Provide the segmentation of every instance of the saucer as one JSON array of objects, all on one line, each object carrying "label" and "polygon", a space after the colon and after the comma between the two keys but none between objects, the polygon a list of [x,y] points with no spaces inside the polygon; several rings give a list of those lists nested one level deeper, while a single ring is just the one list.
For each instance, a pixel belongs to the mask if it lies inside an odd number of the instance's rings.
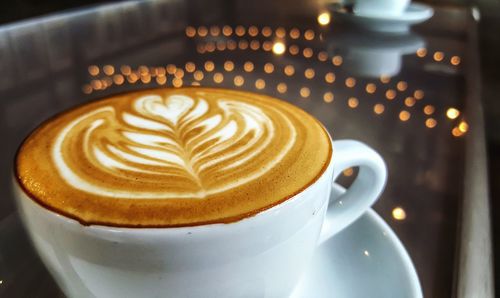
[{"label": "saucer", "polygon": [[[355,222],[344,230],[321,245],[316,251],[310,266],[308,270],[290,298],[300,298],[313,297],[317,298],[330,297],[346,298],[383,297],[423,297],[419,280],[413,264],[403,245],[388,225],[375,211],[370,209]],[[335,185],[334,190],[339,194],[345,190]]]},{"label": "saucer", "polygon": [[358,26],[371,31],[388,32],[403,32],[408,31],[409,27],[412,25],[426,21],[433,15],[434,12],[431,6],[419,3],[411,3],[402,14],[394,16],[369,16],[356,14],[348,10],[344,7],[339,9],[333,9],[334,18],[338,20]]}]

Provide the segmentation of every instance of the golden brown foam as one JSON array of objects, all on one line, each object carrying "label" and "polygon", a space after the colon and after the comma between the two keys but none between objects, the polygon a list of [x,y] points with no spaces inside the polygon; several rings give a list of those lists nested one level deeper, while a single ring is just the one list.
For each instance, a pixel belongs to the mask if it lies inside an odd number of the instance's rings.
[{"label": "golden brown foam", "polygon": [[331,144],[327,133],[317,120],[300,109],[285,102],[262,95],[240,91],[204,88],[182,88],[149,90],[119,95],[86,104],[56,116],[43,124],[29,136],[20,148],[17,158],[17,175],[21,185],[34,200],[55,211],[76,219],[83,223],[143,227],[181,226],[234,221],[271,207],[296,194],[316,180],[325,170],[331,157]]}]

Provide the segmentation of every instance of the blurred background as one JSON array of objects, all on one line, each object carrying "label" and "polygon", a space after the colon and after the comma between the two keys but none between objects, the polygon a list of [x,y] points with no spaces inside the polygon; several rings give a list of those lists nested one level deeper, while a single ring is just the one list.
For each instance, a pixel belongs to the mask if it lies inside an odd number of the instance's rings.
[{"label": "blurred background", "polygon": [[[488,155],[488,161],[492,211],[494,243],[495,251],[500,251],[500,217],[497,212],[500,208],[500,202],[495,200],[500,194],[500,53],[500,0],[455,0],[433,1],[420,1],[436,7],[475,7],[477,13],[480,18],[478,31],[480,67],[482,84],[481,91],[481,98],[485,113],[485,120]],[[50,1],[46,0],[22,0],[10,1],[2,0],[0,4],[0,26],[29,18],[33,18],[67,10],[71,10],[109,3],[112,1],[84,0]],[[228,0],[219,2],[224,3],[223,7],[229,8],[238,5],[253,13],[261,13],[270,15],[279,14],[280,9],[293,10],[293,3],[305,1],[289,0],[266,1],[267,6],[265,12],[259,11],[262,7],[241,1],[232,1]],[[302,2],[301,9],[309,9],[314,11],[318,5],[323,5],[329,1],[314,0],[305,6]],[[500,276],[500,258],[496,258],[496,276]],[[2,66],[1,59],[9,59],[2,56],[2,52],[0,52],[0,67]],[[497,283],[496,290],[500,294],[500,288]],[[199,1],[188,1],[196,5]]]},{"label": "blurred background", "polygon": [[[493,183],[500,180],[500,73],[500,0],[428,0],[419,2],[427,3],[436,6],[458,6],[477,7],[480,14],[479,31],[479,45],[482,79],[482,98],[485,111],[486,129],[488,144],[492,198],[497,197],[500,192],[500,183]],[[0,24],[7,23],[61,11],[99,4],[112,3],[112,1],[88,0],[68,0],[64,1],[34,0],[17,0],[15,1],[1,1],[0,6]],[[323,1],[313,0],[320,5]],[[228,0],[228,7],[234,1]],[[496,206],[495,199],[492,206]],[[499,224],[494,226],[500,226],[500,219]]]}]

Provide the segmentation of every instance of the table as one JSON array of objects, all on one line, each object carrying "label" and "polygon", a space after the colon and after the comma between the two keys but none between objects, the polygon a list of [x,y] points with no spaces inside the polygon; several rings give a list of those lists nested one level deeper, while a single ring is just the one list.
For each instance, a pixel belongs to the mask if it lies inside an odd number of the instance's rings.
[{"label": "table", "polygon": [[[313,114],[324,123],[335,139],[353,138],[363,141],[378,151],[388,163],[389,178],[386,189],[374,208],[392,227],[405,245],[416,267],[426,297],[469,297],[472,292],[483,297],[493,297],[489,212],[482,112],[479,99],[479,78],[476,34],[477,12],[463,8],[437,8],[434,17],[410,32],[395,34],[370,32],[332,19],[331,5],[297,1],[185,1],[171,0],[106,4],[0,26],[0,134],[2,139],[0,168],[0,297],[53,297],[62,295],[31,247],[17,214],[10,188],[13,157],[20,142],[39,123],[55,113],[84,102],[114,93],[144,88],[195,85],[226,87],[265,93],[291,102]],[[340,182],[347,186],[356,172],[356,168],[345,172]]]}]

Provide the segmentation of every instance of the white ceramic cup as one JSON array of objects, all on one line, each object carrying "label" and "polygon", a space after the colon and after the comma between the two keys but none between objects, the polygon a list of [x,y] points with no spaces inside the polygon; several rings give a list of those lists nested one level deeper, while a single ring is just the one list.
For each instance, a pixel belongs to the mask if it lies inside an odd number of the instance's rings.
[{"label": "white ceramic cup", "polygon": [[[373,150],[359,141],[345,140],[333,142],[333,156],[327,169],[317,181],[293,197],[278,205],[255,215],[233,223],[173,228],[121,228],[95,225],[85,226],[76,221],[44,208],[27,196],[14,178],[14,187],[21,217],[41,258],[65,294],[70,297],[204,297],[229,297],[287,297],[293,290],[311,257],[317,245],[352,223],[376,201],[386,183],[386,168],[382,158]],[[343,196],[329,203],[333,181],[344,169],[360,166],[359,175]]]},{"label": "white ceramic cup", "polygon": [[354,0],[354,5],[353,10],[356,15],[363,16],[376,17],[393,16],[397,16],[402,14],[410,3],[410,0]]}]

